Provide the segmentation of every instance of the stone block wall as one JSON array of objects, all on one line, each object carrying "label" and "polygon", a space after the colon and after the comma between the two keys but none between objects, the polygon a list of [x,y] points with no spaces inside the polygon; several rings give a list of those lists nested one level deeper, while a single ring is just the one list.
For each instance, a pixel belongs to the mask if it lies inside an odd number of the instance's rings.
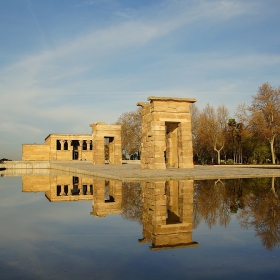
[{"label": "stone block wall", "polygon": [[49,161],[50,159],[49,154],[50,156],[50,147],[47,145],[41,144],[43,145],[35,144],[23,144],[22,147],[22,160],[25,161]]},{"label": "stone block wall", "polygon": [[[81,160],[87,160],[92,161],[92,150],[90,150],[90,145],[92,138],[92,134],[50,134],[45,140],[45,144],[50,145],[50,160],[54,161],[58,161]],[[83,150],[83,142],[86,141],[86,150]],[[60,150],[57,149],[57,140],[60,144]],[[74,160],[73,152],[75,152],[78,154]]]},{"label": "stone block wall", "polygon": [[[92,134],[50,134],[45,140],[45,144],[22,144],[22,160],[27,161],[60,161],[81,160],[85,160],[92,161],[92,152],[91,148],[92,142]],[[76,157],[75,159],[73,153],[76,153]],[[58,150],[58,142],[60,147]]]},{"label": "stone block wall", "polygon": [[106,138],[108,139],[109,153],[109,164],[122,164],[122,158],[121,135],[121,125],[109,125],[104,123],[96,122],[98,123],[91,124],[92,130],[93,153],[92,159],[94,164],[105,164],[105,154],[104,139]]},{"label": "stone block wall", "polygon": [[142,131],[141,154],[141,168],[146,169],[184,168],[193,168],[193,159],[192,138],[191,127],[190,104],[195,102],[195,99],[187,98],[155,97],[153,96],[148,98],[149,102],[140,102],[136,104],[142,107]]}]

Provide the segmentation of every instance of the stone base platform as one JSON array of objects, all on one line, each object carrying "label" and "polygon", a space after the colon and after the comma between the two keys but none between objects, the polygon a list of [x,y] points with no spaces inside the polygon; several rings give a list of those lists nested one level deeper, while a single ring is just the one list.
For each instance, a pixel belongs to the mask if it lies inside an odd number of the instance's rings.
[{"label": "stone base platform", "polygon": [[7,169],[0,172],[4,176],[17,176],[47,174],[47,173],[51,175],[70,173],[76,176],[95,177],[112,180],[128,181],[171,180],[183,180],[192,179],[196,180],[217,179],[245,178],[266,177],[280,177],[280,165],[239,165],[201,166],[197,165],[192,169],[175,169],[155,170],[141,169],[139,164],[134,161],[130,164],[129,161],[125,162],[121,165],[114,165],[110,164],[102,165],[94,165],[90,162],[84,161],[54,162],[36,162],[26,161],[16,162],[12,161],[1,165],[0,167],[4,167]]}]

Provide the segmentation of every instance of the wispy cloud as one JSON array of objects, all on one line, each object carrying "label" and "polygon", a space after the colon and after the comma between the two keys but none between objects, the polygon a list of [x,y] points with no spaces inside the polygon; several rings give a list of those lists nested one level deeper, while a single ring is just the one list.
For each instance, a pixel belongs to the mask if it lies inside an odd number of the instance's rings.
[{"label": "wispy cloud", "polygon": [[253,83],[261,83],[261,76],[276,81],[276,71],[269,70],[264,73],[263,69],[275,69],[279,68],[280,57],[278,53],[260,52],[256,50],[231,48],[229,44],[224,43],[228,48],[218,47],[215,36],[206,38],[208,34],[217,33],[221,29],[224,33],[220,35],[222,39],[233,20],[249,18],[259,12],[264,4],[260,1],[213,0],[187,1],[174,0],[164,1],[156,4],[142,5],[140,9],[118,5],[113,0],[85,1],[80,5],[110,5],[112,14],[108,24],[98,28],[94,25],[86,27],[87,33],[83,29],[82,35],[69,36],[54,47],[47,47],[44,41],[45,32],[34,13],[33,20],[39,31],[43,47],[35,53],[22,56],[18,62],[0,68],[0,97],[0,116],[3,123],[0,127],[0,132],[20,133],[25,130],[33,134],[45,132],[74,130],[81,131],[81,125],[87,131],[89,123],[103,120],[107,122],[114,122],[120,113],[133,109],[137,101],[145,100],[150,95],[157,95],[185,96],[201,98],[207,92],[211,92],[211,100],[222,99],[221,96],[243,91],[251,94]]},{"label": "wispy cloud", "polygon": [[39,94],[38,89],[50,88],[52,91],[52,84],[57,89],[56,83],[71,79],[88,72],[102,67],[102,63],[106,63],[121,51],[132,48],[144,46],[156,38],[166,36],[174,30],[188,23],[205,17],[220,18],[230,17],[244,12],[244,6],[231,1],[214,1],[210,3],[203,1],[198,5],[193,8],[188,8],[187,2],[179,1],[175,7],[168,5],[168,9],[163,9],[160,16],[155,20],[152,18],[147,21],[128,21],[119,25],[92,32],[84,36],[73,39],[71,42],[61,45],[56,48],[43,51],[31,56],[27,56],[17,63],[5,68],[0,72],[1,76],[2,84],[7,95],[11,93],[19,95],[23,94],[27,97],[32,97]]}]

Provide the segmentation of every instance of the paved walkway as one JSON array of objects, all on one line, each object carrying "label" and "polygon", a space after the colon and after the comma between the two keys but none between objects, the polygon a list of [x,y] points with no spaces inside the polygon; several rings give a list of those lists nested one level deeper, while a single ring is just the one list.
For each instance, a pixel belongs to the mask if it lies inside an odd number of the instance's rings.
[{"label": "paved walkway", "polygon": [[192,169],[177,169],[155,170],[142,170],[139,164],[105,165],[94,165],[90,162],[80,161],[70,162],[51,162],[51,168],[53,169],[79,174],[94,176],[102,178],[113,179],[125,181],[161,180],[174,180],[193,179],[197,180],[212,179],[243,178],[266,177],[280,177],[280,165],[236,165],[232,166],[228,165],[218,166],[196,166]]}]

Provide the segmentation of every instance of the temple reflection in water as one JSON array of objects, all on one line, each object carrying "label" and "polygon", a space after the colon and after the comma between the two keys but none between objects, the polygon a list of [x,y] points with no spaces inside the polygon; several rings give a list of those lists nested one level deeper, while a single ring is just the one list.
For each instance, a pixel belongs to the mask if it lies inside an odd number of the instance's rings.
[{"label": "temple reflection in water", "polygon": [[88,212],[95,217],[104,217],[111,214],[120,214],[123,218],[136,221],[143,225],[142,238],[137,241],[141,243],[151,243],[150,250],[171,249],[198,246],[198,243],[192,240],[193,231],[202,221],[210,228],[219,223],[222,227],[227,227],[234,215],[242,228],[254,227],[255,231],[255,236],[259,237],[263,246],[272,251],[280,242],[280,205],[279,201],[280,189],[280,178],[266,178],[194,181],[189,180],[126,182],[74,176],[60,174],[62,175],[22,175],[22,192],[45,192],[45,196],[50,202],[83,201],[92,200],[92,209]]},{"label": "temple reflection in water", "polygon": [[[138,240],[141,243],[152,243],[151,250],[179,248],[193,246],[198,246],[198,243],[192,241],[193,216],[193,194],[194,180],[185,180],[181,181],[162,181],[140,182],[141,190],[142,209],[137,209],[142,211],[143,238]],[[92,210],[90,214],[96,217],[104,217],[110,214],[122,214],[123,190],[123,183],[120,181],[97,180],[92,178],[80,177],[65,175],[49,176],[43,175],[41,176],[23,176],[22,181],[22,188],[23,192],[45,192],[46,197],[50,202],[54,202],[86,200],[92,200]],[[126,183],[126,186],[130,185]]]},{"label": "temple reflection in water", "polygon": [[198,243],[192,241],[193,217],[193,180],[186,180],[182,181],[167,181],[145,182],[142,183],[143,218],[143,238],[139,240],[140,243],[147,242],[152,242],[152,246],[149,248],[153,250],[160,249],[170,249],[178,247],[197,246]]}]

